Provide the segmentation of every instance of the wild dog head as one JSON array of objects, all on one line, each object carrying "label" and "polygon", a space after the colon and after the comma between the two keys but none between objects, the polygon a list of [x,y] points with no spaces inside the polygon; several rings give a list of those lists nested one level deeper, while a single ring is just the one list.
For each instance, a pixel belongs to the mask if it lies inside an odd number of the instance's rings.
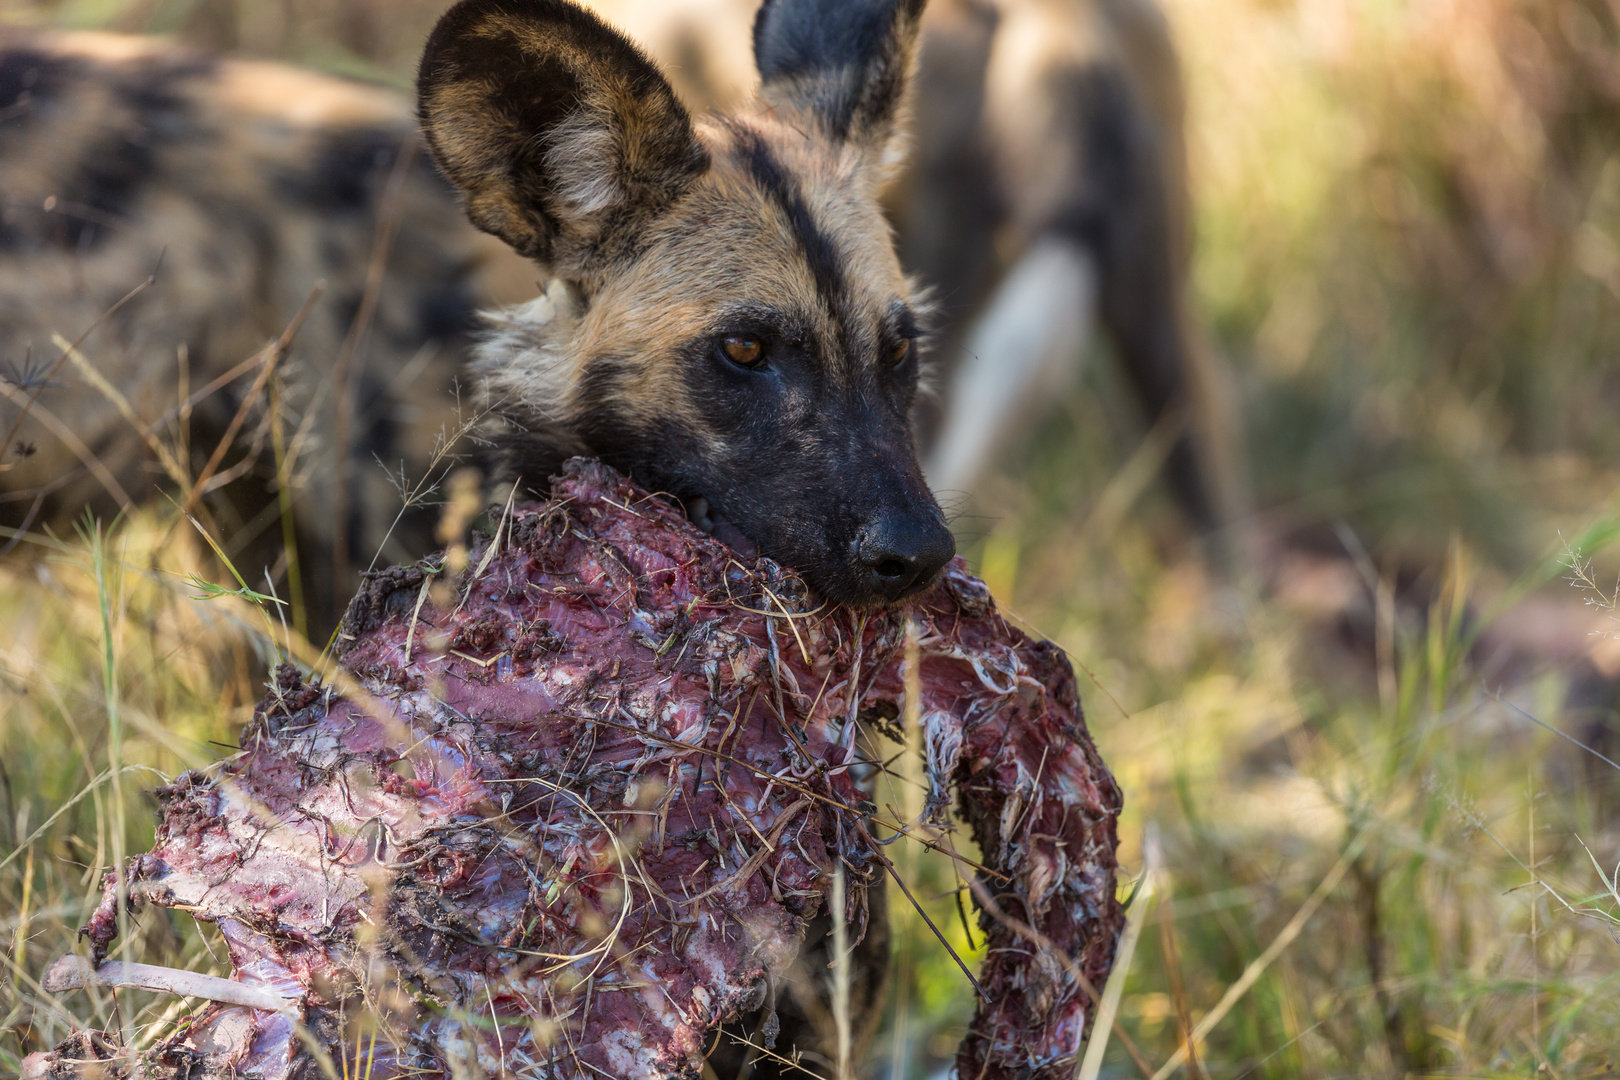
[{"label": "wild dog head", "polygon": [[428,143],[445,174],[460,188],[471,220],[540,264],[551,281],[544,297],[501,315],[476,364],[488,404],[504,421],[499,440],[507,467],[536,487],[570,454],[590,453],[685,502],[693,519],[797,569],[830,600],[863,605],[896,601],[930,584],[955,546],[917,464],[909,413],[919,380],[919,315],[878,202],[879,188],[898,161],[907,87],[923,0],[766,0],[753,29],[761,99],[746,113],[693,120],[659,70],[623,36],[566,0],[462,0],[443,17],[428,42],[419,75],[420,113]]}]

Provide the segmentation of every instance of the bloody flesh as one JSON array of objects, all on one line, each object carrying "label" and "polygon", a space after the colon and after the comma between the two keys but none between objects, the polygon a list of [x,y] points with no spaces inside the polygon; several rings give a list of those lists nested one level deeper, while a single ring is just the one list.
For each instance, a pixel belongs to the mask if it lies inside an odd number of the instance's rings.
[{"label": "bloody flesh", "polygon": [[[357,1017],[364,1017],[366,1075],[694,1076],[715,1027],[764,1004],[768,976],[785,972],[842,865],[853,935],[862,931],[867,887],[884,887],[888,869],[856,781],[858,718],[904,712],[909,621],[932,816],[939,821],[953,792],[991,873],[978,875],[997,912],[979,919],[989,941],[977,1012],[957,1063],[971,1080],[1053,1078],[1070,1073],[1094,1006],[1083,983],[1103,985],[1123,919],[1114,889],[1118,790],[1086,732],[1071,668],[1057,649],[1009,627],[958,559],[920,600],[880,613],[818,608],[796,576],[764,559],[746,561],[692,527],[676,508],[598,464],[575,461],[556,482],[551,501],[510,510],[455,584],[432,562],[374,574],[350,609],[337,652],[344,670],[323,687],[285,667],[241,738],[242,753],[163,788],[156,846],[129,864],[131,903],[176,907],[219,926],[229,946],[233,978],[286,996],[283,1013],[215,1003],[130,1066],[151,1076],[320,1076],[316,1054],[352,1058]],[[118,931],[112,887],[85,932],[99,964]]]}]

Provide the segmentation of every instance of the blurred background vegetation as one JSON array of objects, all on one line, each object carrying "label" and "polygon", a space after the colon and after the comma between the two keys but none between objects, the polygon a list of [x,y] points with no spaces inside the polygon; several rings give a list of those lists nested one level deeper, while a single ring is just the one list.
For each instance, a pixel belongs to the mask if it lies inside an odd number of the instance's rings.
[{"label": "blurred background vegetation", "polygon": [[[1252,567],[1232,580],[1212,574],[1145,473],[1153,458],[1114,370],[1099,357],[958,520],[965,551],[1010,609],[1076,660],[1098,744],[1126,790],[1122,859],[1133,878],[1143,872],[1150,829],[1163,853],[1120,1009],[1122,1027],[1157,1068],[1236,984],[1243,996],[1193,1043],[1187,1076],[1620,1076],[1620,766],[1620,617],[1615,608],[1620,507],[1620,5],[1612,0],[1166,0],[1187,77],[1198,308],[1242,410],[1253,511],[1242,528]],[[150,838],[150,774],[216,758],[248,713],[267,651],[262,619],[239,597],[199,601],[179,573],[220,574],[172,517],[154,509],[96,546],[82,540],[21,544],[0,566],[0,936],[11,941],[0,1005],[0,1072],[63,1035],[70,1018],[33,983],[46,959],[67,950],[114,853],[143,851]],[[15,5],[12,20],[157,32],[404,86],[438,5],[422,0],[77,0]],[[870,1074],[923,1077],[946,1065],[971,1006],[969,988],[900,903],[898,980]],[[158,921],[144,927],[144,951],[202,968],[214,962],[197,928]],[[950,871],[911,851],[909,865],[964,952]],[[126,1002],[122,1022],[156,1021],[172,1005]],[[1103,1074],[1139,1074],[1115,1039]],[[110,1001],[80,1002],[80,1019],[111,1023]]]}]

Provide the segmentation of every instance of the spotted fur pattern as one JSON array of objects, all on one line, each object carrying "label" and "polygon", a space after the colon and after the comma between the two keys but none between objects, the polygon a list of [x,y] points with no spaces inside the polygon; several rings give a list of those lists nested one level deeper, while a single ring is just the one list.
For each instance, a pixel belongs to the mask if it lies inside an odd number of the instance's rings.
[{"label": "spotted fur pattern", "polygon": [[[464,223],[452,192],[419,150],[410,109],[386,90],[270,65],[205,57],[146,39],[89,34],[42,35],[0,30],[0,430],[12,436],[0,453],[0,525],[57,523],[91,504],[104,514],[174,481],[145,436],[182,448],[173,463],[194,480],[255,382],[255,367],[181,411],[181,403],[278,338],[319,282],[326,286],[281,364],[278,390],[312,596],[328,596],[338,610],[347,585],[329,574],[334,541],[364,566],[388,533],[401,500],[381,467],[419,477],[441,427],[453,423],[455,364],[474,322],[476,273],[491,251]],[[216,475],[244,474],[203,502],[256,579],[279,545],[267,392],[259,394]],[[391,242],[375,261],[380,218],[393,222]],[[88,365],[125,400],[130,415],[84,371]],[[104,313],[150,275],[151,283],[97,326]],[[63,347],[92,328],[75,359],[61,361]],[[345,400],[352,417],[344,430],[336,415]]]}]

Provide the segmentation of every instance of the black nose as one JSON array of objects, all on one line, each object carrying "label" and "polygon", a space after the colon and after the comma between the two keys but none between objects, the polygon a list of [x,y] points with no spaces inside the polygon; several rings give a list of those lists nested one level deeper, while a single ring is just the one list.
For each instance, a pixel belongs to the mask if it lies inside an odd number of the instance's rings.
[{"label": "black nose", "polygon": [[954,538],[937,514],[897,512],[883,515],[865,525],[859,536],[857,556],[871,592],[889,602],[894,602],[929,585],[955,553]]}]

